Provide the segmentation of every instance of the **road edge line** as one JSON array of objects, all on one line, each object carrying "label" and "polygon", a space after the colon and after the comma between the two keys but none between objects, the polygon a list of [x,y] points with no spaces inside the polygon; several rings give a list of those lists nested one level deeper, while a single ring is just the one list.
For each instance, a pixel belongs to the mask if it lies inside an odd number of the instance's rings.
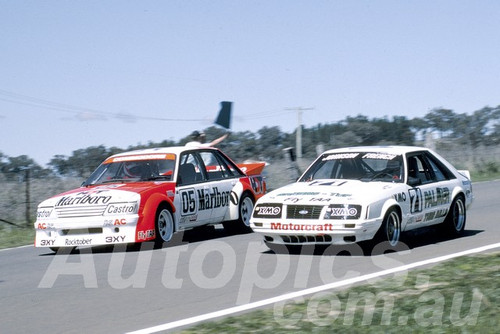
[{"label": "road edge line", "polygon": [[291,299],[324,291],[338,288],[387,275],[396,273],[415,268],[446,261],[455,258],[480,253],[500,247],[500,243],[497,243],[472,249],[417,262],[361,276],[298,291],[289,293],[255,302],[229,308],[175,321],[127,333],[128,334],[147,334],[160,332],[194,324],[200,322],[234,314],[241,312],[250,310]]}]

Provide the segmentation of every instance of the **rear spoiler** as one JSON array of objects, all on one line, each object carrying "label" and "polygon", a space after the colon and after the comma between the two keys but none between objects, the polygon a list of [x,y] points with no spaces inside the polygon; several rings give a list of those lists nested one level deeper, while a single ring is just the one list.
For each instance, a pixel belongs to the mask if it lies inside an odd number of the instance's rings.
[{"label": "rear spoiler", "polygon": [[257,175],[261,174],[266,164],[265,162],[256,162],[254,163],[249,163],[237,164],[237,165],[245,174],[249,176],[253,175]]},{"label": "rear spoiler", "polygon": [[458,170],[458,172],[470,180],[471,180],[470,172],[467,170]]}]

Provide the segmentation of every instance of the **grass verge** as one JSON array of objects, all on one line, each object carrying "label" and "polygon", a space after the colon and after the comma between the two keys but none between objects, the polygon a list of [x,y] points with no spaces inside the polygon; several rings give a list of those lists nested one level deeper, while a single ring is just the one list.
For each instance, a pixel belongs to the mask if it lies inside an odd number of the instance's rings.
[{"label": "grass verge", "polygon": [[353,287],[346,290],[322,293],[300,301],[290,301],[284,304],[276,305],[272,309],[260,310],[236,317],[227,318],[220,321],[201,324],[183,331],[184,334],[198,333],[288,333],[292,332],[309,333],[481,333],[497,333],[500,326],[500,290],[497,285],[500,280],[500,253],[484,255],[470,256],[452,260],[428,269],[411,271],[401,276],[380,279],[371,284]]},{"label": "grass verge", "polygon": [[6,228],[0,228],[0,249],[21,246],[26,245],[33,244],[35,235],[35,230],[32,228],[25,228],[10,227]]}]

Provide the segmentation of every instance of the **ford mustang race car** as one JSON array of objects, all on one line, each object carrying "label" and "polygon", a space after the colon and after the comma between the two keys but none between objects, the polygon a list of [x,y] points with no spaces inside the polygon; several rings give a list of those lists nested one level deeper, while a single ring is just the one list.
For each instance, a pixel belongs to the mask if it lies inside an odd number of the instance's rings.
[{"label": "ford mustang race car", "polygon": [[312,163],[297,182],[268,193],[259,199],[255,205],[250,225],[254,232],[261,233],[270,248],[295,245],[316,244],[346,244],[369,240],[387,243],[389,248],[397,249],[402,232],[426,226],[440,224],[446,232],[452,235],[458,235],[463,232],[466,221],[466,211],[473,201],[472,187],[468,171],[458,171],[447,161],[429,149],[417,147],[389,146],[385,147],[356,147],[330,150],[325,152]]},{"label": "ford mustang race car", "polygon": [[153,240],[160,244],[169,241],[175,232],[203,225],[223,223],[224,228],[235,230],[249,230],[249,221],[255,201],[265,193],[266,185],[261,173],[266,163],[257,163],[236,165],[224,154],[216,148],[170,147],[134,151],[111,156],[103,162],[79,188],[58,195],[44,201],[38,206],[37,219],[34,225],[36,232],[35,247],[49,247],[55,251],[62,247],[90,246],[141,242]]}]

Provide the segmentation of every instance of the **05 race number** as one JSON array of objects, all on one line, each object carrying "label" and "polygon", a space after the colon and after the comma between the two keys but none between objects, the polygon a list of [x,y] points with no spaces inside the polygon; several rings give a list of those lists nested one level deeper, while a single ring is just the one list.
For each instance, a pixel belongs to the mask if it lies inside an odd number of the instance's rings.
[{"label": "05 race number", "polygon": [[187,189],[183,191],[180,193],[182,206],[181,213],[182,216],[188,215],[192,215],[197,213],[197,207],[196,194],[195,189],[191,188],[192,189]]}]

